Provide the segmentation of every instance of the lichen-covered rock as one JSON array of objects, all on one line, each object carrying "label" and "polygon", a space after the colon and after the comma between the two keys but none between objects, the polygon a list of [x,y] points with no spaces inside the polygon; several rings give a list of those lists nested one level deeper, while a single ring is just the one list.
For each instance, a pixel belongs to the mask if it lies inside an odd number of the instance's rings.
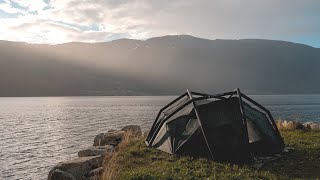
[{"label": "lichen-covered rock", "polygon": [[110,131],[112,132],[102,133],[98,134],[94,139],[93,147],[94,146],[98,146],[111,145],[116,146],[120,143],[124,136],[125,131]]},{"label": "lichen-covered rock", "polygon": [[78,157],[97,156],[98,155],[105,156],[107,153],[107,155],[111,155],[114,150],[114,146],[110,145],[106,145],[104,146],[95,146],[89,147],[86,149],[82,150],[78,152]]},{"label": "lichen-covered rock", "polygon": [[50,180],[76,180],[71,174],[64,171],[58,170],[60,169],[55,169],[48,178]]},{"label": "lichen-covered rock", "polygon": [[140,126],[136,125],[129,125],[124,127],[120,130],[123,131],[128,132],[129,130],[132,134],[133,132],[133,135],[139,136],[143,134],[142,133]]},{"label": "lichen-covered rock", "polygon": [[57,172],[63,171],[71,175],[76,179],[84,179],[84,178],[89,176],[89,174],[92,170],[102,166],[103,157],[101,156],[89,156],[87,157],[81,157],[74,160],[71,160],[63,162],[54,167],[49,173],[48,178],[48,180],[55,180],[51,178],[57,177],[55,175],[56,171]]},{"label": "lichen-covered rock", "polygon": [[320,124],[315,122],[307,122],[302,125],[307,129],[312,130],[320,130]]}]

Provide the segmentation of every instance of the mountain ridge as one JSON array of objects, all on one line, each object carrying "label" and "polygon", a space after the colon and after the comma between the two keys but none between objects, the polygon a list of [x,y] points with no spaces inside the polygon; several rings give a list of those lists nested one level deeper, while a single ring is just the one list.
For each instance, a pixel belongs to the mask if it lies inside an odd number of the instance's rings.
[{"label": "mountain ridge", "polygon": [[30,43],[22,41],[20,41],[0,40],[0,43],[6,42],[9,43],[20,43],[30,45],[49,45],[54,46],[58,45],[71,44],[77,44],[75,43],[84,44],[100,44],[113,43],[121,41],[129,41],[144,42],[152,40],[160,39],[173,38],[179,38],[184,39],[189,38],[201,40],[214,41],[264,41],[269,42],[267,41],[280,42],[287,43],[305,46],[317,49],[320,49],[320,48],[315,47],[306,44],[289,41],[282,40],[264,39],[251,38],[237,39],[208,39],[194,36],[185,34],[180,34],[182,35],[170,35],[158,36],[145,39],[144,40],[138,39],[124,38],[116,39],[108,41],[88,42],[82,41],[73,41],[61,43],[54,44],[44,43]]},{"label": "mountain ridge", "polygon": [[320,76],[320,50],[307,45],[283,41],[251,39],[235,40],[209,40],[186,35],[170,35],[142,40],[123,39],[107,42],[90,43],[80,42],[73,42],[53,45],[47,44],[29,44],[22,42],[0,41],[0,96],[42,96],[87,95],[155,95],[178,94],[189,88],[194,90],[215,93],[234,89],[238,87],[250,94],[320,93],[320,86],[313,79]]}]

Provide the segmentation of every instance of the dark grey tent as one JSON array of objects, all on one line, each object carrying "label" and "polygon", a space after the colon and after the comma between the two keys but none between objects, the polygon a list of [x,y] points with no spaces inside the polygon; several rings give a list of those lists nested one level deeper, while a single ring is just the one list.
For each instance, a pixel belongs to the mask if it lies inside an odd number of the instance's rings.
[{"label": "dark grey tent", "polygon": [[272,116],[268,110],[236,89],[234,91],[221,94],[212,95],[188,91],[161,109],[147,137],[146,142],[148,146],[153,147],[171,154],[183,154],[191,156],[195,156],[211,158],[216,160],[239,161],[247,160],[254,155],[268,155],[281,152],[284,147],[284,142],[276,126]]}]

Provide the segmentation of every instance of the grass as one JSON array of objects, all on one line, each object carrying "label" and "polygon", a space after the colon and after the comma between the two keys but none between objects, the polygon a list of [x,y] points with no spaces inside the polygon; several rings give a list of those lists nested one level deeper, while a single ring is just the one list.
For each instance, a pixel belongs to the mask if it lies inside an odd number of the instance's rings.
[{"label": "grass", "polygon": [[129,135],[126,139],[119,147],[117,152],[111,157],[106,157],[105,164],[105,170],[101,179],[129,179],[133,180],[174,179],[320,179],[320,132],[294,130],[296,131],[280,131],[287,145],[294,148],[285,156],[280,159],[268,164],[260,170],[255,169],[246,165],[239,165],[217,162],[208,160],[183,156],[170,155],[161,151],[151,148],[146,147],[143,137],[135,138]]}]

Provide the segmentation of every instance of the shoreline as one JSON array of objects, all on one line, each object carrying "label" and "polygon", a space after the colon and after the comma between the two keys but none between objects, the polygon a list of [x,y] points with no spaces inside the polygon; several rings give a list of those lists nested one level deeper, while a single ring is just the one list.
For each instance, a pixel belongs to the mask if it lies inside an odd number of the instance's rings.
[{"label": "shoreline", "polygon": [[[95,137],[93,141],[93,145],[86,149],[78,151],[78,158],[76,159],[64,161],[53,167],[50,171],[48,175],[48,180],[64,179],[68,179],[72,180],[77,179],[88,179],[92,180],[96,179],[100,179],[106,167],[104,167],[106,157],[112,157],[116,152],[118,148],[119,144],[126,140],[128,132],[130,132],[130,134],[138,137],[147,135],[146,133],[142,133],[141,128],[136,125],[128,125],[119,130],[109,130],[105,133],[100,133]],[[311,131],[320,131],[320,123],[314,122],[309,122],[303,123],[296,121],[276,120],[276,125],[280,131],[292,131],[296,130]]]},{"label": "shoreline", "polygon": [[127,125],[119,130],[115,130],[111,129],[104,133],[100,133],[96,135],[93,141],[93,145],[89,147],[78,152],[78,158],[64,161],[54,166],[49,172],[47,179],[50,180],[58,180],[65,179],[69,180],[86,179],[94,180],[99,178],[103,171],[104,170],[103,165],[104,158],[107,156],[111,156],[116,150],[119,144],[125,139],[128,132],[132,133],[135,136],[139,136],[143,135],[140,126],[134,125]]}]

